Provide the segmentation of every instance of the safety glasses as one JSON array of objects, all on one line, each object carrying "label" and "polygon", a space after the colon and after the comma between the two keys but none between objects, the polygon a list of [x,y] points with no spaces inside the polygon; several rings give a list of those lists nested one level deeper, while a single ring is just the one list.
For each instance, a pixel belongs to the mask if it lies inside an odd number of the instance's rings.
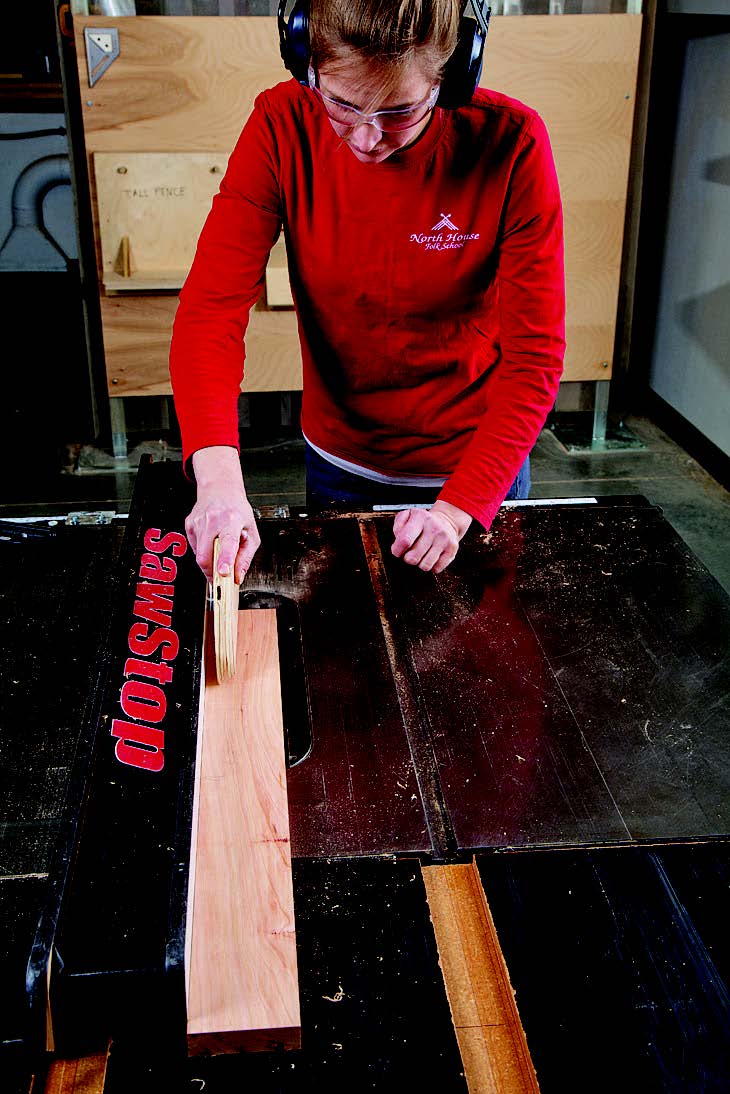
[{"label": "safety glasses", "polygon": [[328,95],[319,88],[314,68],[310,65],[308,71],[308,81],[310,89],[315,92],[322,102],[328,116],[337,123],[350,128],[365,124],[373,126],[382,132],[398,132],[407,130],[422,121],[435,105],[439,92],[439,86],[435,84],[427,98],[409,107],[392,110],[382,110],[367,114],[354,107]]}]

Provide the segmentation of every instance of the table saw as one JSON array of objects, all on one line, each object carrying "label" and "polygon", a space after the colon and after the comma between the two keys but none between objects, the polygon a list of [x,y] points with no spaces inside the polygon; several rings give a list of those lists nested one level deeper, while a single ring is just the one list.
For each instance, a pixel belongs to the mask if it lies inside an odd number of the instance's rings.
[{"label": "table saw", "polygon": [[165,680],[166,718],[140,747],[160,768],[154,784],[117,760],[116,746],[136,747],[114,728],[146,536],[180,535],[193,498],[178,464],[142,465],[128,520],[90,527],[44,522],[0,526],[3,675],[0,746],[6,790],[0,837],[0,1063],[9,1089],[25,1089],[46,1049],[48,1001],[57,1052],[82,1056],[111,1041],[120,1047],[107,1089],[160,1089],[154,1066],[177,1067],[182,1089],[230,1090],[397,1089],[404,1079],[435,1091],[467,1090],[421,871],[423,864],[474,864],[487,895],[541,1091],[728,1089],[728,771],[730,600],[656,509],[641,497],[572,499],[504,506],[489,533],[472,527],[451,567],[437,577],[406,566],[390,554],[392,514],[262,513],[260,549],[240,594],[240,608],[277,610],[302,1017],[302,1050],[185,1061],[183,946],[206,584],[189,551],[177,559],[175,582],[163,608],[177,647],[173,674]]}]

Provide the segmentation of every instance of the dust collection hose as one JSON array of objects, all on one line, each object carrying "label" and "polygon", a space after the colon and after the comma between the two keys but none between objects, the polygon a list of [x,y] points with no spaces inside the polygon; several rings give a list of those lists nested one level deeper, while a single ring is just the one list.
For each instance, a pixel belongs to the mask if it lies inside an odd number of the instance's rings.
[{"label": "dust collection hose", "polygon": [[[0,270],[8,271],[49,270],[66,270],[68,258],[47,231],[43,222],[42,206],[45,195],[57,185],[71,185],[70,165],[68,156],[57,154],[41,158],[28,165],[17,178],[12,194],[12,211],[13,225],[0,249]],[[39,247],[44,245],[42,263]]]}]

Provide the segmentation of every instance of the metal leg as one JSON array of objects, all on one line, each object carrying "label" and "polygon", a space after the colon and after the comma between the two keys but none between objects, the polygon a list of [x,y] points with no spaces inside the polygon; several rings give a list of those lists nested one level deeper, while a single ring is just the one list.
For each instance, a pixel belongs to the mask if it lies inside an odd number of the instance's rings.
[{"label": "metal leg", "polygon": [[110,399],[110,411],[112,431],[112,448],[114,459],[127,459],[128,453],[125,412],[123,397],[115,397]]},{"label": "metal leg", "polygon": [[170,398],[167,396],[161,396],[160,403],[160,409],[161,429],[164,431],[170,431]]},{"label": "metal leg", "polygon": [[292,392],[282,392],[280,395],[280,415],[281,425],[285,427],[291,427],[293,418]]},{"label": "metal leg", "polygon": [[239,429],[248,429],[251,425],[251,401],[248,394],[240,394],[238,401],[238,423]]},{"label": "metal leg", "polygon": [[595,388],[594,417],[593,423],[592,447],[600,447],[605,445],[607,429],[609,396],[610,381],[595,381]]}]

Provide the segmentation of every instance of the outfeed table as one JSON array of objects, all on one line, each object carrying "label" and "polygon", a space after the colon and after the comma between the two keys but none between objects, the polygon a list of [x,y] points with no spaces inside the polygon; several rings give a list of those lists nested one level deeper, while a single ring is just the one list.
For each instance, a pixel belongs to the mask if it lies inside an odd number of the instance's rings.
[{"label": "outfeed table", "polygon": [[[223,1092],[250,1080],[255,1090],[395,1089],[404,1077],[438,1091],[465,1090],[462,1031],[449,1010],[422,870],[433,864],[471,864],[485,890],[542,1091],[629,1089],[636,1075],[642,1090],[726,1090],[728,1006],[727,881],[730,601],[656,509],[639,497],[503,508],[489,534],[470,530],[453,565],[438,578],[407,567],[390,555],[392,514],[289,514],[261,519],[262,546],[240,594],[241,609],[276,609],[286,741],[303,1047],[300,1051],[186,1061],[183,949],[205,587],[181,532],[192,497],[177,464],[141,467],[124,545],[117,528],[2,529],[3,683],[0,753],[9,787],[2,816],[0,1017],[5,1075],[20,1088],[46,1046],[47,982],[56,1049],[80,1056],[115,1042],[107,1089],[143,1089],[146,1056]],[[163,720],[147,727],[118,710],[124,665],[139,616],[142,555],[151,547],[177,562],[172,593],[146,588],[141,597],[176,649]],[[588,1075],[576,1046],[588,1045],[595,1064]]]}]

